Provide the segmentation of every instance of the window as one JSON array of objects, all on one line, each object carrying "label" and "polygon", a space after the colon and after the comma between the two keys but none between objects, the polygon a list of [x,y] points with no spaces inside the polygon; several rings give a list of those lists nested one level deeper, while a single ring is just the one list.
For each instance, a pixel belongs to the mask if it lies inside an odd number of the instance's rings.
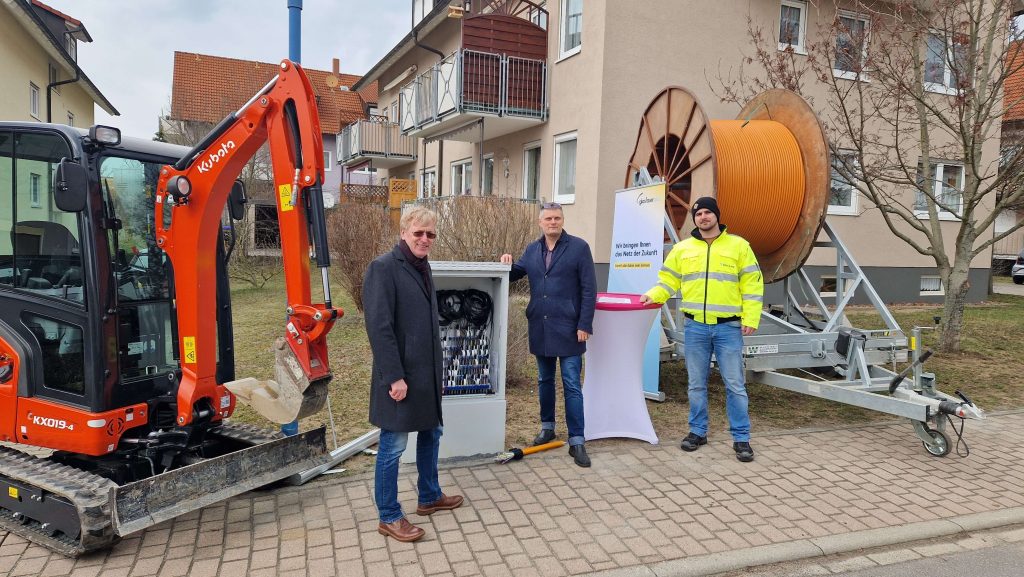
[{"label": "window", "polygon": [[328,150],[323,150],[324,160],[324,168],[326,172],[332,171],[333,162],[332,161],[332,152]]},{"label": "window", "polygon": [[485,196],[492,195],[493,193],[493,186],[494,160],[493,153],[484,157],[483,161],[481,189],[481,194]]},{"label": "window", "polygon": [[451,163],[451,193],[453,196],[460,195],[468,195],[472,193],[472,159],[465,159]]},{"label": "window", "polygon": [[952,37],[940,32],[934,32],[929,34],[926,40],[926,56],[924,74],[924,81],[925,89],[929,91],[950,94],[955,94],[959,88],[966,84],[966,71],[964,66],[966,57],[966,46],[960,41],[955,41]]},{"label": "window", "polygon": [[845,166],[848,171],[860,172],[855,153],[842,151],[832,157],[832,165],[828,214],[857,215],[857,190],[852,183],[841,175],[839,168]]},{"label": "window", "polygon": [[30,206],[33,208],[41,208],[41,175],[35,173],[31,173],[29,183],[29,194]]},{"label": "window", "polygon": [[397,100],[391,104],[390,109],[390,115],[389,120],[394,123],[399,123],[399,101]]},{"label": "window", "polygon": [[778,49],[783,50],[791,49],[797,53],[806,54],[806,48],[805,41],[808,6],[806,0],[781,0],[779,26]]},{"label": "window", "polygon": [[66,44],[66,48],[69,55],[73,61],[77,61],[77,42],[75,38],[70,34],[65,34]]},{"label": "window", "polygon": [[561,0],[560,6],[561,22],[561,32],[559,57],[564,58],[580,52],[582,39],[582,18],[583,0]]},{"label": "window", "polygon": [[959,220],[959,215],[962,209],[962,195],[964,176],[964,170],[962,165],[937,162],[932,162],[930,173],[926,178],[922,173],[923,169],[922,163],[918,165],[918,184],[920,188],[917,192],[913,208],[917,217],[927,217],[929,204],[933,200],[937,205],[938,215],[941,220]]},{"label": "window", "polygon": [[[836,279],[835,275],[821,275],[819,282],[819,296],[826,297],[833,297],[837,296],[836,291],[838,285]],[[847,279],[843,278],[843,291],[845,295],[848,292],[852,283],[852,279]]]},{"label": "window", "polygon": [[534,1],[535,7],[530,7],[528,13],[530,22],[546,30],[548,25],[546,11],[541,10],[546,7],[546,0]]},{"label": "window", "polygon": [[920,293],[923,295],[943,295],[944,291],[942,285],[941,278],[937,276],[922,276],[920,279]]},{"label": "window", "polygon": [[69,111],[68,113],[67,111],[67,125],[72,127],[75,126],[75,117],[74,113]]},{"label": "window", "polygon": [[39,87],[34,84],[35,83],[30,83],[30,115],[35,118],[39,120]]},{"label": "window", "polygon": [[421,198],[432,197],[438,195],[437,188],[437,184],[436,171],[432,168],[425,171],[421,180],[419,193]]},{"label": "window", "polygon": [[834,75],[846,79],[855,80],[864,78],[864,64],[867,56],[869,21],[865,15],[844,11],[839,11],[837,19],[836,48],[834,62]]},{"label": "window", "polygon": [[554,175],[553,200],[562,203],[572,203],[575,199],[576,162],[577,148],[577,133],[573,132],[555,137]]},{"label": "window", "polygon": [[539,200],[539,180],[541,146],[535,143],[524,147],[523,195],[525,199],[534,200]]},{"label": "window", "polygon": [[[59,73],[58,69],[55,64],[49,62],[48,69],[48,79],[49,85],[53,85],[54,83],[58,82],[59,78]],[[58,94],[60,93],[59,86],[54,86],[53,88],[54,92]]]}]

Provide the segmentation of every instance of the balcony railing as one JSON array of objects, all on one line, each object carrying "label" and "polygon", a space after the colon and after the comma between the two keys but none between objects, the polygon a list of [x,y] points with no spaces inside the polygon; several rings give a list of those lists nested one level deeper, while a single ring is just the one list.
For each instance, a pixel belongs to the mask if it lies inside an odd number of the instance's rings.
[{"label": "balcony railing", "polygon": [[438,121],[452,114],[479,113],[501,116],[546,120],[548,105],[546,90],[546,61],[468,50],[460,50],[450,55],[401,88],[401,130],[407,133]]},{"label": "balcony railing", "polygon": [[342,164],[355,160],[366,158],[394,158],[406,160],[416,160],[416,146],[414,138],[402,134],[397,123],[388,121],[386,117],[378,116],[373,116],[369,119],[361,119],[343,128],[339,141],[339,159]]}]

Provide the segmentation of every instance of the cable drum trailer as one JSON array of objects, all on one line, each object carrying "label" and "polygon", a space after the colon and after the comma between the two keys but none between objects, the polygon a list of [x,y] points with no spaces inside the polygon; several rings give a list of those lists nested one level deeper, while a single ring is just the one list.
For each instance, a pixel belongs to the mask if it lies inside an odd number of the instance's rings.
[{"label": "cable drum trailer", "polygon": [[[850,252],[825,219],[830,190],[831,166],[827,142],[819,118],[798,94],[777,88],[758,94],[743,107],[736,120],[711,120],[691,91],[675,86],[663,89],[645,110],[626,175],[626,187],[664,181],[666,188],[666,251],[693,227],[688,214],[693,201],[702,196],[715,196],[730,230],[749,240],[759,262],[766,283],[782,282],[783,302],[763,310],[758,333],[745,337],[743,354],[747,380],[909,419],[929,455],[945,456],[954,448],[946,428],[952,417],[982,419],[985,413],[959,390],[954,397],[936,389],[934,375],[921,369],[931,352],[922,350],[922,332],[932,327],[914,327],[908,338]],[[813,248],[835,250],[835,306],[828,308],[803,266]],[[663,306],[663,330],[670,344],[669,355],[684,355],[683,316],[674,297]],[[867,298],[885,326],[881,329],[859,329],[848,326],[845,311],[858,293]],[[912,362],[901,372],[895,371],[898,362]],[[962,422],[956,437],[962,442]]]}]

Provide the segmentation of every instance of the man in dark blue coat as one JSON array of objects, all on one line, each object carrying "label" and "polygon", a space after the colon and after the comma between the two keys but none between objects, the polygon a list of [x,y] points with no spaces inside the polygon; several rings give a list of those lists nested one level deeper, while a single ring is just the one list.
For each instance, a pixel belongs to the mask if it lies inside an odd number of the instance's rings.
[{"label": "man in dark blue coat", "polygon": [[587,242],[563,231],[564,218],[562,208],[558,203],[542,204],[538,223],[544,235],[528,245],[520,259],[514,263],[511,254],[502,255],[500,262],[513,265],[509,280],[515,281],[527,275],[532,295],[526,311],[529,328],[529,347],[538,364],[538,391],[540,407],[541,431],[534,440],[534,445],[543,444],[555,439],[555,395],[554,382],[556,362],[560,363],[568,434],[569,453],[580,467],[589,467],[591,463],[584,446],[584,418],[583,399],[580,381],[583,354],[586,349],[586,341],[593,332],[593,322],[596,300],[596,284],[594,264],[590,248]]},{"label": "man in dark blue coat", "polygon": [[369,266],[364,277],[363,292],[365,325],[373,357],[369,411],[369,421],[380,428],[375,474],[374,495],[379,514],[378,532],[402,542],[417,541],[425,532],[407,520],[398,501],[398,479],[399,459],[406,447],[409,432],[417,432],[416,462],[419,475],[417,484],[418,498],[417,514],[423,516],[459,507],[463,502],[463,496],[443,494],[438,481],[438,457],[442,426],[441,384],[442,376],[442,358],[436,298],[428,256],[436,236],[436,213],[422,207],[415,207],[404,214],[400,222],[400,241],[391,252],[378,257]]}]

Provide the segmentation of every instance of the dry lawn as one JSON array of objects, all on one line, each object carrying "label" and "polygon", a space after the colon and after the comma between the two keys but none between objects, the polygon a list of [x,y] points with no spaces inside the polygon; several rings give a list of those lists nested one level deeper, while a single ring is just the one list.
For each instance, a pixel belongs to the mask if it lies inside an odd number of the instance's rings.
[{"label": "dry lawn", "polygon": [[[986,410],[1015,408],[1022,405],[1017,383],[1024,353],[1024,297],[995,295],[987,302],[969,306],[966,312],[964,352],[956,356],[934,355],[925,368],[937,375],[938,388],[949,393],[961,388]],[[367,418],[370,353],[361,317],[338,283],[333,284],[333,298],[346,311],[329,336],[331,361],[334,377],[329,398],[339,445],[372,429]],[[285,306],[283,282],[277,278],[262,289],[241,289],[233,291],[237,375],[266,378],[272,376],[272,341],[281,332]],[[861,423],[876,420],[892,420],[891,416],[842,405],[753,383],[748,386],[754,437],[762,431]],[[506,389],[508,404],[506,442],[507,446],[527,446],[539,428],[535,366],[525,349],[525,320],[521,314],[527,298],[514,295],[510,323],[509,377]],[[668,399],[662,403],[647,403],[655,427],[663,443],[676,443],[687,431],[686,372],[680,361],[662,365],[661,387]],[[724,392],[714,372],[710,388],[711,436],[728,442],[728,427],[724,412]],[[941,313],[941,307],[920,305],[894,308],[896,319],[908,333],[912,325],[933,326],[932,316]],[[878,328],[883,325],[871,309],[855,309],[848,315],[854,324],[863,328]],[[371,457],[359,456],[344,463],[349,470],[358,471],[373,466]],[[329,422],[327,412],[300,423],[303,430]],[[249,422],[270,424],[244,407],[235,416]],[[559,438],[566,438],[559,392]],[[934,330],[925,334],[925,347],[936,342]],[[314,286],[319,287],[319,274],[314,275]],[[908,429],[908,442],[914,442]]]}]

